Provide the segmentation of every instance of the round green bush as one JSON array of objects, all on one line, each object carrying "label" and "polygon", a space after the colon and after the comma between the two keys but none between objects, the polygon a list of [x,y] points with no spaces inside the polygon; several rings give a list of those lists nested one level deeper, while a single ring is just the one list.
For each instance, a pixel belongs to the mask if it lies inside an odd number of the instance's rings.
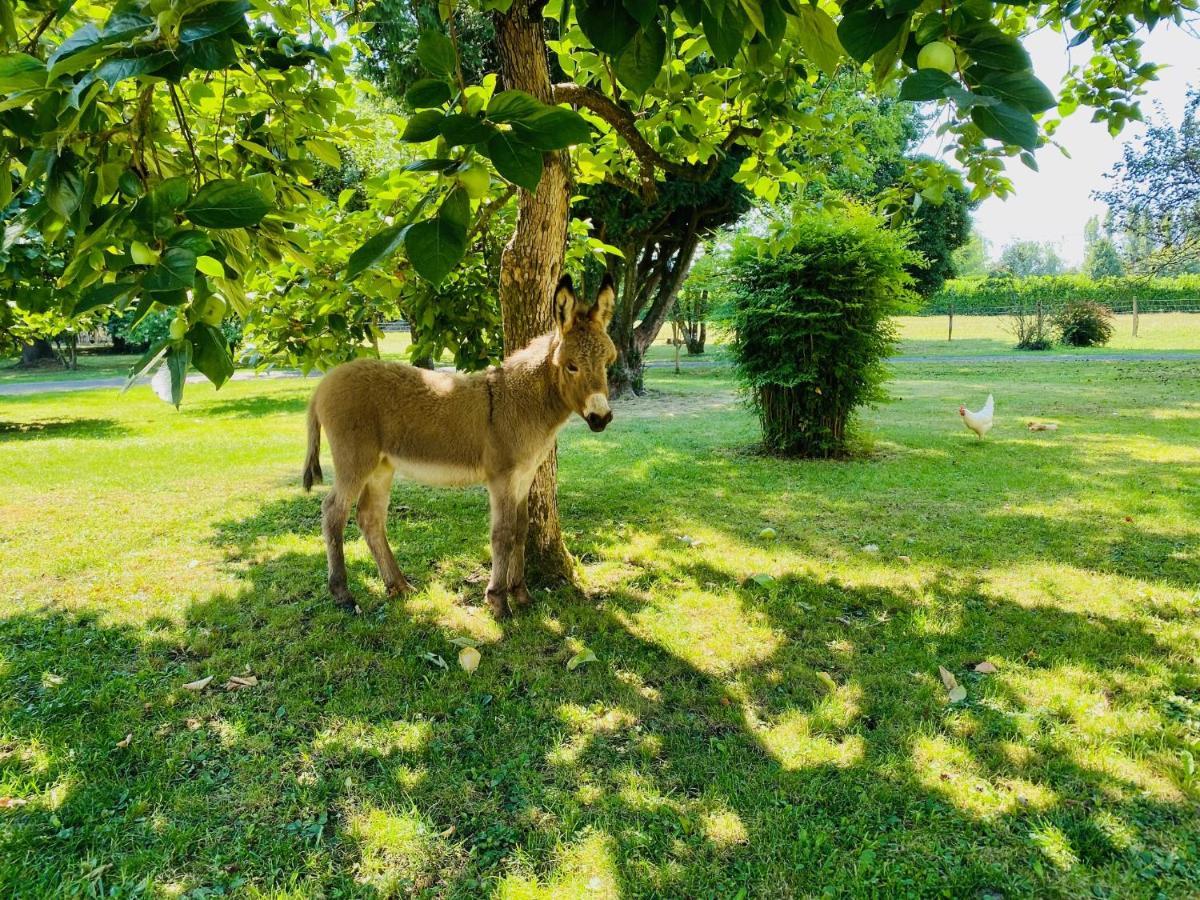
[{"label": "round green bush", "polygon": [[886,229],[873,217],[853,211],[846,214],[801,214],[773,241],[747,241],[735,249],[732,263],[734,336],[732,347],[737,374],[761,422],[765,448],[781,455],[832,457],[847,453],[847,429],[854,411],[862,405],[883,399],[887,359],[897,340],[889,317],[912,309],[916,301],[907,267],[920,261],[919,255],[907,249],[907,233]]},{"label": "round green bush", "polygon": [[1055,315],[1054,323],[1064,344],[1079,347],[1102,346],[1110,341],[1114,331],[1112,310],[1101,304],[1088,300],[1074,300],[1066,303]]}]

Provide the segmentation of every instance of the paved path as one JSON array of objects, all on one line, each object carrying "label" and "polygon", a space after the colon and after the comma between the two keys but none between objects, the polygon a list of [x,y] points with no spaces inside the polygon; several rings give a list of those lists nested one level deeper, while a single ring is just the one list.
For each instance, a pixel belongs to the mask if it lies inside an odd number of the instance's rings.
[{"label": "paved path", "polygon": [[[968,365],[974,363],[1024,363],[1172,361],[1194,361],[1200,364],[1200,352],[1161,352],[1151,353],[1130,351],[1099,354],[1036,353],[948,356],[924,355],[903,355],[890,358],[889,362],[895,364],[929,364]],[[122,377],[106,377],[5,383],[0,382],[0,397],[38,394],[42,393],[123,388],[127,379]],[[262,374],[251,371],[239,371],[234,374],[232,381],[302,377],[299,371],[281,369]],[[680,367],[715,367],[728,366],[730,361],[681,360]],[[674,361],[658,360],[646,363],[646,368],[659,369],[674,368]],[[206,381],[203,376],[194,374],[187,377],[188,384]],[[149,384],[149,379],[141,378],[135,384]],[[307,377],[320,377],[320,373],[314,372]]]}]

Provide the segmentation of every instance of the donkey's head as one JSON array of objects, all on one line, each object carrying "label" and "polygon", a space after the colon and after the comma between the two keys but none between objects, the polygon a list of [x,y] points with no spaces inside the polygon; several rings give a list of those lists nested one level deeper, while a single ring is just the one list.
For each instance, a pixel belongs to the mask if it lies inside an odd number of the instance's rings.
[{"label": "donkey's head", "polygon": [[606,331],[613,313],[615,297],[612,279],[606,275],[602,283],[595,303],[586,309],[578,304],[570,277],[564,275],[556,288],[553,306],[560,337],[551,359],[554,378],[561,395],[569,407],[583,417],[593,432],[601,432],[612,419],[607,390],[607,367],[616,357],[616,348]]}]

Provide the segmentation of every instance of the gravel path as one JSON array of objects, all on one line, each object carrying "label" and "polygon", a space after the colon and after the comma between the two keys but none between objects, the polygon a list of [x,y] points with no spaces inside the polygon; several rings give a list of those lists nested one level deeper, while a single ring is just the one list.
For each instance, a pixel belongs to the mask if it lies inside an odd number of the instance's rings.
[{"label": "gravel path", "polygon": [[[999,354],[966,356],[906,355],[892,357],[889,362],[895,364],[944,364],[958,366],[976,363],[1026,363],[1176,361],[1194,361],[1200,364],[1200,352],[1118,352],[1099,354],[1030,353],[1018,354]],[[123,388],[126,379],[122,377],[105,377],[19,382],[8,384],[0,383],[0,396],[17,396],[57,392]],[[232,381],[302,377],[296,370],[278,370],[263,374],[247,371],[235,372]],[[728,361],[681,360],[680,367],[715,367],[728,365]],[[660,360],[647,363],[646,368],[665,369],[674,367],[674,361]],[[187,378],[188,384],[205,381],[203,376],[193,374]],[[148,384],[149,380],[144,378],[137,381],[137,385]],[[315,371],[307,377],[321,377]]]}]

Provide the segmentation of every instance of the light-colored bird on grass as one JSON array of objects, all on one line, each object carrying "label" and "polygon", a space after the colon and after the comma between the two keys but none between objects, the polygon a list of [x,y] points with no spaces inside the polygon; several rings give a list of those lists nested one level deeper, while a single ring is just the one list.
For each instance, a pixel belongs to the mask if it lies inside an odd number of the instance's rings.
[{"label": "light-colored bird on grass", "polygon": [[959,412],[963,419],[964,425],[982,439],[993,426],[994,406],[994,398],[990,393],[986,402],[980,410],[976,411],[968,410],[964,405],[960,405]]}]

